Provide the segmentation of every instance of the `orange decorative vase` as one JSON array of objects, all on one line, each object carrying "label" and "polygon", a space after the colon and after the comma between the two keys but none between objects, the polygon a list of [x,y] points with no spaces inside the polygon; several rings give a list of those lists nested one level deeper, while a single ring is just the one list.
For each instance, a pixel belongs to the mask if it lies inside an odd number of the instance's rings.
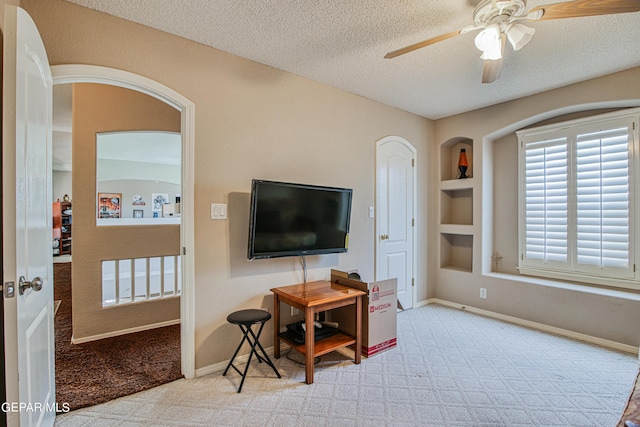
[{"label": "orange decorative vase", "polygon": [[468,161],[466,155],[466,151],[463,147],[460,151],[460,153],[458,163],[458,168],[460,172],[460,177],[458,178],[462,179],[469,178],[466,174],[466,172],[468,168]]}]

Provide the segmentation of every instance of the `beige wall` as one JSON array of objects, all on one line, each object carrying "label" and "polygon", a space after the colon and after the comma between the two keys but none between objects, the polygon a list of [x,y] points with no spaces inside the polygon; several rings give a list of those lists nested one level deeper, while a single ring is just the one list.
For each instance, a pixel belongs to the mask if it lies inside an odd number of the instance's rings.
[{"label": "beige wall", "polygon": [[[180,315],[179,299],[156,300],[133,305],[102,308],[102,296],[101,277],[102,260],[127,259],[180,254],[180,230],[178,225],[100,227],[96,225],[97,210],[96,205],[96,134],[101,132],[147,130],[180,132],[181,120],[179,111],[150,96],[124,88],[97,84],[74,84],[72,100],[73,110],[73,140],[72,144],[73,166],[73,269],[72,273],[73,325],[73,338],[78,340],[97,335],[178,319]],[[123,207],[130,208],[131,196],[123,201]]]},{"label": "beige wall", "polygon": [[[327,86],[176,37],[59,0],[24,0],[22,4],[38,25],[52,64],[80,63],[100,65],[122,69],[156,80],[195,102],[195,275],[196,369],[229,359],[240,338],[238,328],[225,322],[228,313],[242,308],[272,306],[270,288],[300,282],[302,273],[298,258],[246,261],[246,252],[251,178],[258,178],[347,187],[354,189],[350,246],[347,254],[308,257],[309,279],[329,278],[331,268],[357,268],[366,280],[374,279],[374,219],[368,218],[368,207],[374,205],[375,142],[385,136],[398,135],[410,141],[418,151],[418,183],[427,183],[433,128],[431,121]],[[428,231],[425,222],[418,221],[418,249],[417,300],[424,300],[427,295],[426,244]],[[209,220],[210,203],[228,203],[228,221]],[[429,206],[425,192],[418,190],[418,218],[426,218]],[[270,323],[263,333],[263,345],[272,345]],[[74,198],[79,198],[78,188],[74,186]]]},{"label": "beige wall", "polygon": [[[640,106],[640,67],[570,86],[436,121],[436,146],[454,136],[464,136],[474,140],[475,187],[474,192],[474,270],[472,274],[436,268],[435,297],[504,314],[632,346],[640,345],[640,333],[637,326],[640,322],[640,294],[636,292],[608,292],[596,287],[578,286],[545,286],[522,279],[517,270],[517,216],[518,210],[517,189],[518,175],[516,130],[546,121],[555,121],[603,112],[598,110],[627,106]],[[491,262],[491,256],[496,250],[503,257],[499,271],[506,274],[500,277],[481,274]],[[439,195],[438,180],[429,186],[430,194]],[[488,299],[479,299],[479,287],[487,288]]]}]

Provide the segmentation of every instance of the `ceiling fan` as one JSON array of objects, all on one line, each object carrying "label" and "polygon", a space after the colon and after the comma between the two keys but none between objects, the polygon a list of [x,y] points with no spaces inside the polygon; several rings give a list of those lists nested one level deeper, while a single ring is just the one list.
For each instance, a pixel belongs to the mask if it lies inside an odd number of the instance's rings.
[{"label": "ceiling fan", "polygon": [[482,83],[491,83],[498,78],[501,68],[505,44],[508,39],[514,50],[519,50],[532,39],[535,29],[523,25],[519,21],[537,21],[636,12],[640,11],[640,0],[577,0],[539,6],[525,13],[526,0],[482,0],[474,10],[473,17],[474,25],[470,25],[458,30],[442,35],[387,53],[384,58],[393,58],[456,36],[476,30],[480,30],[475,39],[475,45],[482,53],[481,57],[484,61]]}]

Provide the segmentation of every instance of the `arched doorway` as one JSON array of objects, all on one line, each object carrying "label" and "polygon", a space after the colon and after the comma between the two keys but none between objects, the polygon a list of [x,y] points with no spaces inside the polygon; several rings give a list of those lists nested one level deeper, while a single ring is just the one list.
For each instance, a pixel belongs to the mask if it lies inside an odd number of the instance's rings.
[{"label": "arched doorway", "polygon": [[180,243],[182,255],[182,291],[180,303],[181,323],[181,366],[182,374],[188,379],[195,377],[195,362],[194,267],[194,225],[193,202],[194,185],[193,154],[195,129],[194,104],[188,99],[171,89],[148,78],[124,71],[105,67],[86,65],[57,65],[51,67],[54,84],[83,83],[96,83],[116,86],[140,92],[155,98],[177,109],[181,114],[182,144],[182,200],[181,212],[182,220],[180,236]]}]

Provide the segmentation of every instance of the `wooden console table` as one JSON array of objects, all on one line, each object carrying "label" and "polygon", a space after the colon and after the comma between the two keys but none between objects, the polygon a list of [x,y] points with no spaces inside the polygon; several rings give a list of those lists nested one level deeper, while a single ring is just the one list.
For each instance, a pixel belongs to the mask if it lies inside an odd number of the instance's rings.
[{"label": "wooden console table", "polygon": [[[361,300],[365,292],[326,281],[311,282],[275,288],[271,289],[274,295],[274,358],[280,358],[280,340],[285,342],[294,349],[305,355],[305,379],[307,384],[312,384],[314,376],[314,358],[346,346],[355,344],[355,353],[354,362],[358,365],[361,361],[361,349],[362,339],[361,335],[362,311]],[[356,332],[354,337],[341,331],[332,336],[315,341],[314,321],[316,313],[350,305],[354,305]],[[280,301],[299,309],[304,312],[306,325],[305,340],[304,344],[298,344],[288,337],[286,332],[280,334]]]}]

